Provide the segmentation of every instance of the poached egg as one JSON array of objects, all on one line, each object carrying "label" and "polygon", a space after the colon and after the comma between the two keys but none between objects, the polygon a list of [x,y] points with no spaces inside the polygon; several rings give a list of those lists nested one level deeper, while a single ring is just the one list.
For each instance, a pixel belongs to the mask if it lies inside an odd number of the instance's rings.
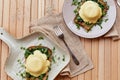
[{"label": "poached egg", "polygon": [[80,9],[79,11],[79,15],[83,20],[84,22],[95,23],[96,23],[98,19],[102,16],[102,10],[96,2],[91,1],[87,1],[84,3],[83,4]]}]

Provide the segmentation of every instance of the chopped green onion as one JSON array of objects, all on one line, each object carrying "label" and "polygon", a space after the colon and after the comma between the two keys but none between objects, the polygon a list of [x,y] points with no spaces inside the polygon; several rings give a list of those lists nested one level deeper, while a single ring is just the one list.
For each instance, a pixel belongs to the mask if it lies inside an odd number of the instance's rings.
[{"label": "chopped green onion", "polygon": [[43,40],[45,39],[41,36],[37,38],[39,39],[37,40]]}]

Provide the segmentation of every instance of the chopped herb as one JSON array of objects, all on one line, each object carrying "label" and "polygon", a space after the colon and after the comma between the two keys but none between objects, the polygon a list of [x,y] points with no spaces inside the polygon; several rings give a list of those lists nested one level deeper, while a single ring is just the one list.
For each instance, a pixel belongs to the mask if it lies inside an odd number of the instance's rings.
[{"label": "chopped herb", "polygon": [[83,22],[83,19],[78,15],[76,19],[81,22]]},{"label": "chopped herb", "polygon": [[25,51],[25,54],[24,55],[26,59],[29,55],[33,54],[35,50],[38,50],[47,56],[48,60],[51,55],[50,53],[51,51],[49,48],[40,46],[35,46],[31,48],[27,48]]},{"label": "chopped herb", "polygon": [[26,78],[26,72],[24,72],[20,74],[22,78]]},{"label": "chopped herb", "polygon": [[26,77],[29,78],[34,76],[30,75],[27,71],[26,73]]},{"label": "chopped herb", "polygon": [[98,2],[99,6],[102,10],[103,11],[105,7],[104,8],[104,4],[103,6],[100,2]]},{"label": "chopped herb", "polygon": [[58,57],[58,60],[60,60],[60,57]]},{"label": "chopped herb", "polygon": [[52,70],[51,69],[50,65],[48,68],[50,69],[48,71]]},{"label": "chopped herb", "polygon": [[109,21],[107,20],[109,19],[105,19],[105,22]]},{"label": "chopped herb", "polygon": [[54,55],[54,57],[57,57],[57,55]]},{"label": "chopped herb", "polygon": [[100,25],[102,24],[99,25],[101,29],[104,28]]},{"label": "chopped herb", "polygon": [[42,46],[41,42],[39,45],[40,46]]},{"label": "chopped herb", "polygon": [[74,12],[76,15],[79,14],[78,11],[78,9],[75,9]]},{"label": "chopped herb", "polygon": [[86,25],[91,25],[93,23],[85,22]]},{"label": "chopped herb", "polygon": [[25,66],[26,65],[22,64],[21,67],[25,68]]},{"label": "chopped herb", "polygon": [[42,74],[39,76],[39,80],[43,80],[43,78],[44,78],[46,74]]},{"label": "chopped herb", "polygon": [[18,59],[17,62],[20,62],[20,59]]},{"label": "chopped herb", "polygon": [[73,0],[72,5],[78,5],[78,0]]},{"label": "chopped herb", "polygon": [[46,47],[43,52],[44,53],[46,53],[48,50]]},{"label": "chopped herb", "polygon": [[55,63],[56,63],[55,59],[56,58],[52,57],[52,61]]},{"label": "chopped herb", "polygon": [[65,61],[65,55],[63,55],[63,59],[61,60]]},{"label": "chopped herb", "polygon": [[48,80],[48,75],[46,79],[47,80]]},{"label": "chopped herb", "polygon": [[54,47],[53,46],[52,52],[55,53],[56,48]]},{"label": "chopped herb", "polygon": [[39,40],[43,40],[45,39],[41,36],[37,39]]},{"label": "chopped herb", "polygon": [[21,50],[26,50],[26,48],[24,47],[20,47]]},{"label": "chopped herb", "polygon": [[[98,0],[97,0],[93,0],[91,1],[98,2]],[[86,0],[86,1],[87,1],[88,0]]]},{"label": "chopped herb", "polygon": [[18,75],[20,74],[16,73],[17,76],[20,76]]},{"label": "chopped herb", "polygon": [[26,59],[30,54],[34,54],[27,49],[25,51],[24,57],[25,56]]},{"label": "chopped herb", "polygon": [[76,24],[78,30],[79,28],[80,30],[80,25],[78,24]]},{"label": "chopped herb", "polygon": [[22,63],[20,59],[18,59],[17,61],[21,66]]}]

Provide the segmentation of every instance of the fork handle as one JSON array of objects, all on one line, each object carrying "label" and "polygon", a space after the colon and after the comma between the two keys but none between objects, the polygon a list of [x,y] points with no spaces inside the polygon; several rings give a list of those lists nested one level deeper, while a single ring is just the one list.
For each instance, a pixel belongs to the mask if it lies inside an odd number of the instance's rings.
[{"label": "fork handle", "polygon": [[66,46],[73,59],[74,63],[77,65],[79,65],[79,61],[78,60],[72,52],[70,48],[68,46],[65,40],[63,39],[62,39]]}]

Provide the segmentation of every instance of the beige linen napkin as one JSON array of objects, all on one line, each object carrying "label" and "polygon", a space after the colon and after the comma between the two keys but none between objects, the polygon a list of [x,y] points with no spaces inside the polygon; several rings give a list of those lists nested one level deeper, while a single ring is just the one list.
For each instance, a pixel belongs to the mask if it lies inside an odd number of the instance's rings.
[{"label": "beige linen napkin", "polygon": [[112,37],[113,40],[117,40],[120,39],[120,6],[117,5],[117,2],[116,4],[116,9],[117,13],[116,16],[116,20],[114,24],[112,29],[104,36],[106,37]]},{"label": "beige linen napkin", "polygon": [[80,41],[80,38],[71,32],[66,26],[63,19],[62,14],[58,14],[56,15],[49,15],[42,18],[32,23],[30,27],[31,32],[35,31],[39,31],[45,34],[56,43],[62,47],[64,49],[65,49],[66,52],[68,52],[68,51],[65,45],[61,39],[60,39],[55,35],[53,27],[57,25],[59,25],[63,32],[65,36],[65,40],[70,48],[77,58],[79,60],[80,64],[81,65],[76,66],[71,57],[71,60],[68,66],[66,66],[66,68],[59,74],[64,75],[68,75],[69,77],[73,77],[93,68],[93,65],[90,58],[89,58],[84,50],[84,49]]}]

